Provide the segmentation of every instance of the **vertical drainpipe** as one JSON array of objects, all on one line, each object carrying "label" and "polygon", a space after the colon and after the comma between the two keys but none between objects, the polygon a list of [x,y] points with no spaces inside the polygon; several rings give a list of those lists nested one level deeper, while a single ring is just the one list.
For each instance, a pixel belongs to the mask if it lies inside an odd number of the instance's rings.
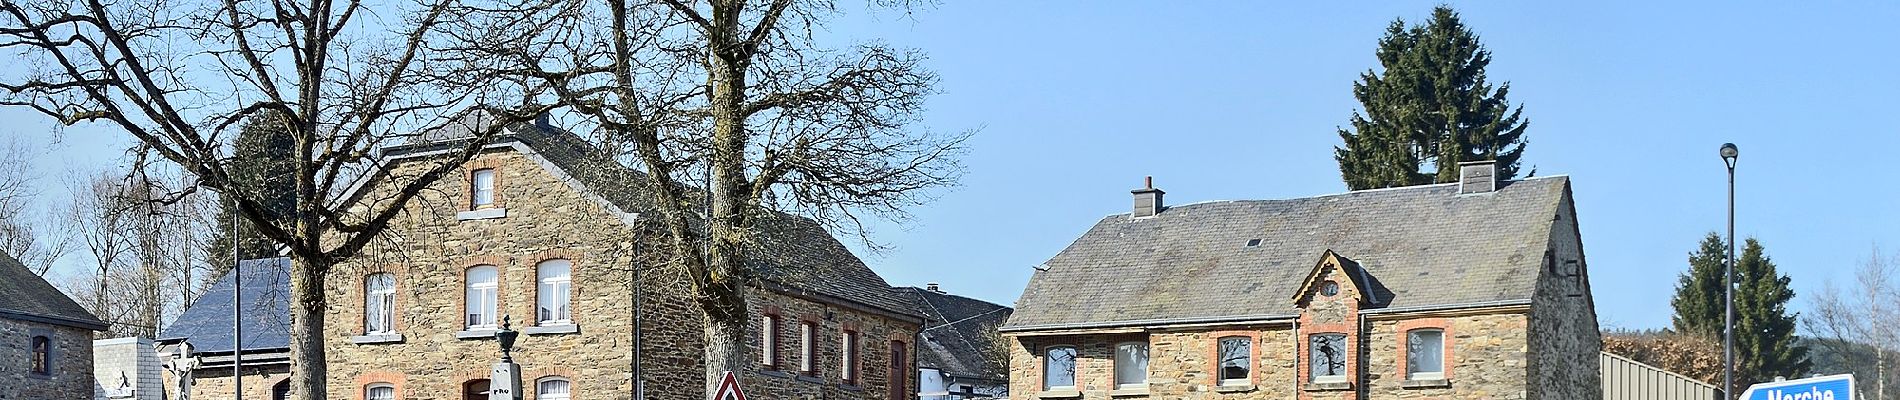
[{"label": "vertical drainpipe", "polygon": [[1299,320],[1296,316],[1292,322],[1292,341],[1294,345],[1294,370],[1291,383],[1292,393],[1297,394],[1301,392],[1299,382],[1301,371],[1299,365],[1302,360],[1299,351],[1302,341],[1299,332]]},{"label": "vertical drainpipe", "polygon": [[641,271],[644,266],[640,259],[643,255],[640,251],[640,245],[645,231],[636,224],[635,229],[633,248],[633,262],[631,266],[631,272],[630,283],[635,287],[630,292],[633,298],[633,316],[632,343],[633,351],[632,368],[634,396],[636,400],[645,400],[644,390],[643,367],[641,360],[643,339],[641,332],[643,324],[643,295],[644,287],[641,283]]}]

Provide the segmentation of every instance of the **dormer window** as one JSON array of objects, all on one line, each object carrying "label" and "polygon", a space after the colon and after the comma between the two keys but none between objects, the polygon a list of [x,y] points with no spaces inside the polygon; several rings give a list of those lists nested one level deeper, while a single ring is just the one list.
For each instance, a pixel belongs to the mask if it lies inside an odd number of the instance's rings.
[{"label": "dormer window", "polygon": [[495,198],[495,170],[491,168],[473,170],[470,175],[471,193],[471,209],[483,209],[493,207]]}]

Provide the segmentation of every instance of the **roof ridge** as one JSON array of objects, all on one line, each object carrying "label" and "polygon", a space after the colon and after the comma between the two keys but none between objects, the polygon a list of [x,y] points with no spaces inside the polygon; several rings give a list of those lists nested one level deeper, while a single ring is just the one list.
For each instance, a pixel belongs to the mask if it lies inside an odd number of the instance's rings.
[{"label": "roof ridge", "polygon": [[[1358,194],[1405,191],[1410,190],[1422,190],[1432,188],[1457,186],[1458,182],[1427,184],[1355,190],[1302,197],[1255,199],[1204,200],[1176,205],[1164,205],[1164,208],[1186,207],[1220,203],[1253,203],[1306,200],[1347,196]],[[1499,181],[1503,182],[1520,182],[1561,178],[1569,178],[1569,174],[1555,174],[1550,175]],[[1104,218],[1131,215],[1132,211],[1106,215]],[[1499,191],[1503,190],[1501,185]]]}]

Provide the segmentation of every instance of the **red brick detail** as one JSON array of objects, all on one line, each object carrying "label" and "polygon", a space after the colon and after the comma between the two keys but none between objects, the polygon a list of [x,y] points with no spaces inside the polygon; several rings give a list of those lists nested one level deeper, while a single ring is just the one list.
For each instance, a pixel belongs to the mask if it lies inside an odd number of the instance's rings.
[{"label": "red brick detail", "polygon": [[1035,369],[1035,373],[1030,376],[1035,379],[1032,392],[1046,390],[1047,381],[1041,378],[1048,367],[1048,353],[1051,348],[1060,347],[1069,347],[1075,350],[1076,354],[1073,363],[1072,382],[1078,391],[1083,389],[1083,382],[1081,374],[1083,370],[1081,353],[1082,347],[1077,344],[1055,343],[1038,346],[1036,356],[1038,362]]},{"label": "red brick detail", "polygon": [[[1109,388],[1112,390],[1121,386],[1117,372],[1119,367],[1117,358],[1120,345],[1124,343],[1140,343],[1146,345],[1151,345],[1146,335],[1131,335],[1123,337],[1112,337],[1108,338],[1109,354],[1108,360],[1106,360],[1109,365]],[[1260,352],[1256,349],[1253,353],[1257,356]],[[1215,374],[1217,380],[1219,374]]]},{"label": "red brick detail", "polygon": [[[824,333],[821,328],[820,318],[814,314],[807,313],[801,316],[798,329],[793,335],[799,339],[800,350],[799,366],[801,374],[814,377],[818,376],[823,364],[817,357],[822,348]],[[806,326],[810,327],[811,337],[808,345],[803,333]],[[812,367],[808,370],[802,369],[806,363]]]},{"label": "red brick detail", "polygon": [[378,370],[367,372],[357,376],[354,381],[354,396],[349,397],[358,400],[366,400],[368,386],[372,384],[385,383],[390,384],[393,388],[396,399],[401,399],[405,397],[404,387],[406,383],[406,375],[399,372]]},{"label": "red brick detail", "polygon": [[[783,355],[784,339],[783,328],[785,321],[782,311],[777,305],[766,305],[762,307],[760,332],[761,338],[760,347],[766,346],[765,336],[771,337],[771,348],[760,349],[764,352],[769,352],[772,356],[769,361],[762,359],[761,364],[763,369],[773,371],[782,370],[785,362]],[[771,322],[767,325],[765,316],[770,318]]]},{"label": "red brick detail", "polygon": [[[495,267],[497,276],[496,291],[496,309],[498,313],[505,309],[503,302],[507,282],[505,258],[497,256],[473,256],[465,259],[463,263],[464,267],[461,272],[460,286],[456,288],[458,300],[456,303],[458,312],[454,317],[465,330],[468,326],[467,313],[467,300],[468,286],[470,281],[468,275],[469,271],[476,267],[486,265]],[[496,316],[496,322],[500,323],[500,316]]]},{"label": "red brick detail", "polygon": [[536,253],[531,256],[537,263],[557,259],[565,259],[577,264],[583,256],[582,252],[561,248],[542,250]]},{"label": "red brick detail", "polygon": [[[861,333],[856,328],[856,324],[849,321],[843,321],[843,326],[839,331],[839,350],[841,371],[840,376],[843,383],[849,385],[859,385],[863,380],[861,362],[863,358],[863,350]],[[850,356],[846,357],[845,348],[851,348]]]},{"label": "red brick detail", "polygon": [[465,172],[462,186],[465,188],[459,196],[465,209],[477,209],[473,202],[473,178],[476,171],[487,169],[493,170],[493,181],[494,191],[491,205],[481,208],[505,208],[503,192],[504,184],[504,174],[501,167],[503,163],[500,159],[484,158],[483,159],[471,160],[464,164]]},{"label": "red brick detail", "polygon": [[579,384],[575,381],[578,375],[571,369],[563,367],[544,367],[523,371],[524,381],[522,391],[526,393],[525,400],[537,400],[539,383],[544,379],[557,377],[568,380],[570,384],[570,399],[577,400],[582,399]]},{"label": "red brick detail", "polygon": [[[1309,400],[1321,398],[1337,398],[1351,400],[1365,383],[1360,370],[1360,343],[1362,335],[1356,325],[1360,310],[1360,288],[1355,285],[1341,283],[1339,287],[1339,292],[1332,296],[1322,296],[1316,291],[1307,294],[1307,301],[1301,302],[1301,313],[1294,343],[1296,347],[1296,374],[1300,386],[1311,384],[1310,347],[1311,337],[1316,334],[1335,333],[1345,335],[1347,360],[1345,369],[1347,376],[1346,382],[1352,385],[1352,390],[1325,392],[1310,392],[1303,390],[1298,392],[1299,400]],[[1342,322],[1317,323],[1309,311],[1312,304],[1322,300],[1339,302],[1345,309]],[[1338,281],[1333,275],[1344,273],[1337,266],[1329,264],[1321,267],[1329,269],[1323,273],[1323,279]]]},{"label": "red brick detail", "polygon": [[1409,359],[1408,344],[1411,331],[1421,329],[1436,329],[1442,332],[1441,339],[1443,347],[1441,359],[1447,364],[1443,367],[1444,378],[1448,380],[1453,378],[1454,370],[1454,361],[1455,337],[1450,327],[1450,321],[1443,318],[1421,318],[1417,319],[1400,321],[1397,326],[1398,351],[1398,358],[1396,375],[1403,379],[1410,379],[1407,375]]},{"label": "red brick detail", "polygon": [[[546,262],[556,260],[565,260],[569,262],[569,298],[570,320],[578,324],[579,315],[575,315],[572,310],[574,299],[583,297],[579,278],[581,253],[565,249],[548,249],[532,255],[530,259],[535,260],[534,269],[531,273],[527,289],[530,300],[526,306],[527,324],[540,325],[538,310],[540,298],[539,291],[541,286],[539,274],[539,267]],[[498,304],[498,309],[503,307]]]},{"label": "red brick detail", "polygon": [[1220,368],[1221,358],[1219,341],[1224,338],[1242,337],[1250,340],[1249,348],[1250,352],[1248,363],[1249,380],[1251,384],[1259,384],[1261,374],[1258,370],[1260,365],[1261,343],[1258,331],[1242,330],[1209,331],[1209,337],[1212,341],[1209,357],[1209,384],[1213,386],[1220,386],[1221,377]]}]

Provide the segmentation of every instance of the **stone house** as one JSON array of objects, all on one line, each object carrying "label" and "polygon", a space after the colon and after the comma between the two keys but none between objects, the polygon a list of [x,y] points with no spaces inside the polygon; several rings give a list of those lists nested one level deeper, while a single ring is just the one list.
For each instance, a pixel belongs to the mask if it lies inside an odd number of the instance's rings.
[{"label": "stone house", "polygon": [[923,288],[908,287],[900,289],[914,296],[920,312],[927,321],[918,339],[919,397],[924,400],[952,400],[1006,398],[1008,391],[1008,355],[1002,339],[996,331],[1010,316],[1012,308],[976,299],[948,293],[934,282]]},{"label": "stone house", "polygon": [[107,330],[107,325],[10,255],[0,253],[0,399],[90,399],[94,392],[94,377],[92,363],[92,337],[95,331]]},{"label": "stone house", "polygon": [[[195,301],[159,332],[155,357],[164,371],[163,388],[166,398],[178,399],[181,389],[192,399],[213,399],[234,398],[234,392],[241,390],[244,399],[287,399],[289,387],[289,297],[290,263],[288,258],[279,258],[244,260],[214,283]],[[241,323],[242,341],[234,322]]]},{"label": "stone house", "polygon": [[1502,181],[1493,179],[1493,164],[1464,164],[1461,182],[1364,191],[1289,200],[1225,201],[1169,206],[1152,186],[1134,191],[1134,212],[1108,216],[1037,269],[1002,332],[1011,339],[1011,397],[1018,399],[1600,399],[1598,331],[1569,179],[1561,176]]},{"label": "stone house", "polygon": [[[521,367],[524,399],[698,399],[704,391],[703,321],[685,274],[667,264],[659,223],[641,217],[657,214],[644,187],[650,181],[573,134],[536,122],[510,126],[456,174],[425,189],[373,244],[332,271],[324,338],[332,399],[486,399],[491,366],[500,357],[493,334],[505,325],[522,332],[512,357]],[[914,341],[923,321],[910,303],[813,220],[777,214],[761,218],[746,262],[765,272],[749,292],[751,369],[737,372],[743,389],[755,399],[896,399],[914,397]],[[417,173],[463,145],[471,130],[487,128],[481,113],[468,113],[448,125],[424,133],[417,142],[384,149],[382,168],[350,190],[344,201],[366,204],[387,200],[396,189],[382,177]]]}]

